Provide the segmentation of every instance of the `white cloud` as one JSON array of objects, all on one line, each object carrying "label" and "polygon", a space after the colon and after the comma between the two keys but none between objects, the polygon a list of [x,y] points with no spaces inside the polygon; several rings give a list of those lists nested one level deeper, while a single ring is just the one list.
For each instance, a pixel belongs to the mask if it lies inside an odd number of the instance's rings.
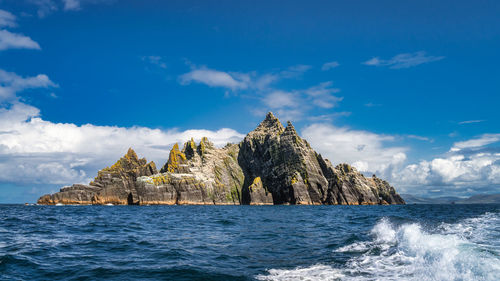
[{"label": "white cloud", "polygon": [[323,65],[321,69],[323,71],[327,71],[337,67],[341,65],[336,61],[331,61],[333,62],[328,62],[324,64]]},{"label": "white cloud", "polygon": [[12,33],[6,30],[0,30],[0,51],[10,49],[41,49],[38,43],[34,41],[29,37],[21,34],[16,33]]},{"label": "white cloud", "polygon": [[302,136],[307,139],[316,150],[335,164],[344,162],[349,163],[365,174],[375,173],[379,176],[387,180],[397,188],[398,192],[424,195],[428,195],[438,189],[441,195],[469,195],[476,192],[500,192],[500,147],[490,146],[500,142],[500,134],[486,134],[470,140],[455,143],[450,151],[443,156],[408,164],[406,154],[407,148],[398,146],[389,145],[396,137],[376,134],[371,132],[354,130],[347,128],[341,128],[326,124],[313,124],[302,130]]},{"label": "white cloud", "polygon": [[37,108],[21,103],[15,103],[9,108],[0,109],[0,181],[6,182],[25,183],[68,184],[75,182],[88,182],[89,178],[94,177],[98,169],[111,165],[125,153],[129,147],[133,147],[140,156],[155,161],[158,166],[162,165],[168,157],[168,149],[176,142],[182,143],[193,137],[198,142],[204,135],[218,146],[222,146],[229,142],[238,142],[245,136],[233,130],[225,128],[216,131],[206,130],[193,130],[179,131],[175,129],[163,130],[140,127],[127,128],[112,126],[97,126],[89,124],[79,126],[69,123],[55,123],[44,120],[40,117],[40,112]]},{"label": "white cloud", "polygon": [[16,94],[27,89],[40,88],[58,87],[58,85],[51,81],[47,75],[43,74],[38,74],[37,76],[29,77],[24,78],[12,72],[8,72],[4,70],[0,69],[0,102],[7,100],[11,100],[16,98]]},{"label": "white cloud", "polygon": [[180,76],[180,80],[181,84],[186,85],[195,82],[205,84],[211,87],[221,87],[228,88],[232,90],[244,89],[248,88],[247,79],[240,75],[236,74],[231,75],[230,73],[214,70],[203,67],[201,68],[195,69],[187,73]]},{"label": "white cloud", "polygon": [[446,193],[467,194],[475,190],[482,190],[492,192],[499,192],[500,176],[500,147],[490,147],[489,145],[500,142],[500,134],[486,134],[477,138],[461,142],[455,143],[447,154],[430,160],[423,160],[418,163],[408,165],[402,169],[393,171],[391,177],[394,183],[398,184],[407,188],[412,187],[414,191],[416,187],[421,193],[430,187],[441,186],[440,190]]},{"label": "white cloud", "polygon": [[0,27],[15,27],[17,26],[16,21],[16,16],[11,13],[7,11],[3,10],[0,9]]},{"label": "white cloud", "polygon": [[395,140],[393,136],[381,135],[366,131],[355,130],[345,127],[338,127],[327,124],[312,124],[302,130],[302,136],[310,142],[312,147],[335,164],[344,163],[350,163],[362,172],[371,173],[384,174],[393,167],[400,165],[406,160],[405,147],[387,146],[386,144]]},{"label": "white cloud", "polygon": [[264,102],[269,108],[273,108],[273,109],[277,108],[290,107],[295,107],[299,105],[298,99],[294,93],[281,91],[277,90],[272,92],[266,96],[263,100]]},{"label": "white cloud", "polygon": [[363,64],[371,66],[387,66],[392,69],[397,69],[413,67],[421,64],[428,63],[441,60],[445,58],[444,56],[427,56],[426,52],[420,51],[421,52],[399,54],[387,60],[381,59],[379,57],[375,57],[367,61],[363,62]]},{"label": "white cloud", "polygon": [[407,138],[414,139],[422,141],[434,142],[434,140],[430,138],[422,136],[414,135],[406,135]]},{"label": "white cloud", "polygon": [[64,10],[79,10],[80,8],[80,1],[78,0],[63,0],[64,6]]}]

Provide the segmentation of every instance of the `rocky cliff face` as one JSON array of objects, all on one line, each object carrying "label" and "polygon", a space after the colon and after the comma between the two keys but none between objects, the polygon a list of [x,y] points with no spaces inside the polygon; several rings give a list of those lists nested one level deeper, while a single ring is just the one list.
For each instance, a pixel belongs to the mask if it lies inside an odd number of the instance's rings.
[{"label": "rocky cliff face", "polygon": [[158,173],[153,162],[147,163],[146,159],[139,159],[132,149],[114,165],[99,171],[97,177],[88,185],[75,184],[69,187],[64,187],[57,193],[43,196],[38,200],[38,204],[124,204],[133,205],[162,204],[186,204],[209,205],[241,204],[260,205],[283,204],[333,204],[356,205],[391,204],[404,204],[403,200],[387,182],[375,177],[367,178],[347,164],[333,165],[314,151],[307,142],[299,136],[290,122],[284,127],[272,113],[268,113],[264,121],[239,144],[229,144],[222,148],[215,147],[208,139],[204,138],[197,145],[193,139],[185,143],[181,151],[176,143],[171,151],[167,162]]}]

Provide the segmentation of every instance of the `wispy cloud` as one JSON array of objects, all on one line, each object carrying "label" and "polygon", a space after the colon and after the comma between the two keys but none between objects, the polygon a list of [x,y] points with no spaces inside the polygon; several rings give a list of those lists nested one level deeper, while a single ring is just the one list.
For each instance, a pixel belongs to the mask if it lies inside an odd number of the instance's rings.
[{"label": "wispy cloud", "polygon": [[332,87],[333,83],[332,81],[328,81],[319,84],[319,85],[311,87],[303,91],[312,101],[313,104],[321,108],[331,108],[335,107],[338,103],[343,100],[343,97],[337,97],[332,94],[340,92],[340,89]]},{"label": "wispy cloud", "polygon": [[16,16],[11,13],[7,11],[3,10],[0,9],[0,27],[16,27],[17,25],[16,20]]},{"label": "wispy cloud", "polygon": [[10,49],[41,49],[38,43],[34,41],[29,37],[21,34],[16,33],[12,33],[6,30],[0,30],[0,51]]},{"label": "wispy cloud", "polygon": [[495,143],[500,142],[500,134],[483,134],[477,138],[468,140],[466,141],[458,142],[454,143],[453,147],[449,150],[452,151],[457,151],[461,150],[466,149],[481,147]]},{"label": "wispy cloud", "polygon": [[300,77],[304,72],[308,71],[311,67],[307,65],[296,65],[280,71],[261,74],[254,72],[242,73],[244,72],[230,72],[217,70],[208,68],[205,66],[197,66],[191,65],[192,70],[191,71],[180,76],[179,80],[181,84],[186,85],[190,84],[193,82],[204,84],[211,87],[220,87],[235,91],[245,89],[252,89],[258,91],[269,91],[272,84],[284,79],[290,79]]},{"label": "wispy cloud", "polygon": [[[0,51],[11,49],[40,49],[40,45],[29,37],[19,33],[14,33],[4,29],[0,29]],[[16,17],[9,12],[4,10],[0,10],[0,28],[13,27],[17,27]]]},{"label": "wispy cloud", "polygon": [[324,63],[321,69],[323,71],[327,71],[337,67],[341,65],[336,61],[334,61],[330,62]]},{"label": "wispy cloud", "polygon": [[291,92],[287,92],[279,90],[277,90],[268,94],[263,100],[264,104],[266,104],[268,107],[273,109],[290,107],[293,108],[299,106],[299,98],[296,93]]},{"label": "wispy cloud", "polygon": [[468,124],[479,123],[487,121],[485,120],[465,120],[467,121],[462,121],[457,124],[463,125],[464,124]]},{"label": "wispy cloud", "polygon": [[369,66],[386,66],[392,69],[397,69],[408,68],[416,66],[423,64],[441,60],[445,58],[444,56],[429,56],[423,51],[412,53],[407,53],[399,54],[389,59],[382,59],[379,57],[374,57],[362,63]]},{"label": "wispy cloud", "polygon": [[37,14],[39,18],[43,18],[58,10],[58,7],[56,3],[52,0],[29,0],[29,2],[37,6],[38,7],[37,12]]},{"label": "wispy cloud", "polygon": [[49,15],[62,9],[64,11],[76,11],[81,10],[83,5],[90,4],[108,4],[116,2],[116,0],[60,0],[54,1],[56,0],[27,0],[28,2],[37,6],[37,13],[38,17],[43,18]]},{"label": "wispy cloud", "polygon": [[16,94],[23,91],[27,89],[42,88],[51,88],[58,87],[58,85],[50,80],[48,76],[44,74],[39,74],[35,76],[31,77],[22,77],[12,72],[8,72],[4,70],[0,69],[0,102],[7,101],[11,101],[17,98]]},{"label": "wispy cloud", "polygon": [[166,63],[164,62],[162,57],[161,56],[157,56],[151,55],[153,56],[143,56],[140,58],[144,61],[157,66],[161,68],[162,68],[166,69],[167,67]]},{"label": "wispy cloud", "polygon": [[211,69],[204,67],[200,67],[180,76],[179,78],[182,85],[187,85],[193,82],[204,84],[211,87],[221,87],[230,89],[234,91],[235,90],[244,89],[248,88],[250,80],[249,75],[245,75],[238,73],[230,73]]},{"label": "wispy cloud", "polygon": [[80,5],[80,0],[63,0],[64,6],[64,10],[79,10],[81,8]]},{"label": "wispy cloud", "polygon": [[415,135],[413,135],[409,134],[411,135],[406,135],[407,138],[414,139],[422,141],[426,141],[431,143],[435,142],[433,141],[435,140],[427,137]]},{"label": "wispy cloud", "polygon": [[[333,87],[333,82],[329,81],[304,89],[295,89],[289,90],[276,87],[277,82],[286,79],[298,79],[312,67],[305,65],[296,65],[282,70],[261,74],[254,72],[243,73],[239,72],[227,72],[218,70],[210,69],[204,66],[198,67],[191,65],[192,69],[191,71],[180,76],[179,81],[183,86],[194,82],[204,84],[211,87],[220,87],[238,93],[244,93],[258,98],[264,106],[263,110],[272,110],[284,118],[290,120],[298,120],[302,118],[306,112],[313,108],[326,109],[330,109],[336,106],[343,98],[335,96],[340,90]],[[262,110],[251,110],[255,115],[262,115]]]},{"label": "wispy cloud", "polygon": [[383,105],[381,104],[379,104],[370,102],[363,105],[366,107],[378,107]]}]

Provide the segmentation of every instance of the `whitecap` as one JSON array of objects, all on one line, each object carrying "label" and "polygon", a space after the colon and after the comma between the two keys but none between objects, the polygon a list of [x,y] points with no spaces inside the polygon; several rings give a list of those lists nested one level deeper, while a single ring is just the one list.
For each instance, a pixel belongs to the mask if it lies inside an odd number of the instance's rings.
[{"label": "whitecap", "polygon": [[443,224],[432,229],[426,229],[421,225],[417,223],[404,224],[400,226],[394,226],[387,217],[379,221],[373,228],[370,233],[373,237],[369,241],[357,242],[338,248],[335,252],[358,252],[362,254],[352,259],[343,265],[335,264],[330,265],[320,264],[292,269],[270,269],[267,275],[259,275],[256,279],[265,280],[416,280],[420,281],[433,280],[499,280],[500,272],[500,213],[487,213],[481,216],[464,220],[454,224]]}]

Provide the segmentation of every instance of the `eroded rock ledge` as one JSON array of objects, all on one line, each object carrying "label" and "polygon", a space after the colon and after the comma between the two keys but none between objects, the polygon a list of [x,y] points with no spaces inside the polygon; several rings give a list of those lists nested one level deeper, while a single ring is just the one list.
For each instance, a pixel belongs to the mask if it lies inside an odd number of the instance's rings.
[{"label": "eroded rock ledge", "polygon": [[63,188],[57,193],[40,197],[38,204],[54,205],[59,204],[104,204],[125,205],[180,204],[203,205],[240,205],[304,204],[309,205],[331,204],[354,205],[405,204],[403,200],[389,183],[376,177],[367,178],[347,164],[333,165],[312,149],[306,140],[300,138],[290,121],[285,128],[272,113],[268,113],[264,120],[238,144],[229,144],[222,148],[215,147],[206,137],[197,144],[192,139],[184,144],[182,151],[176,143],[170,152],[169,159],[159,172],[153,162],[148,163],[145,158],[139,159],[136,153],[131,149],[112,166],[102,169],[94,180],[87,185],[77,184]]}]

